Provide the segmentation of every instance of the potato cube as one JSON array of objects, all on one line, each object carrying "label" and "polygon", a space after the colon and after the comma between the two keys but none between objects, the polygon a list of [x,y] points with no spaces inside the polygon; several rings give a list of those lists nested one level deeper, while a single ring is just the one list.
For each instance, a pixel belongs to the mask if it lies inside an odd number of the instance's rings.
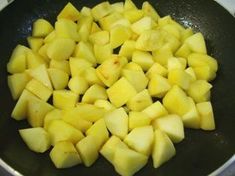
[{"label": "potato cube", "polygon": [[113,48],[112,50],[111,44],[100,45],[96,44],[94,46],[94,53],[97,60],[97,63],[101,64],[106,60],[111,58],[113,53]]},{"label": "potato cube", "polygon": [[123,77],[116,82],[108,89],[107,88],[107,93],[110,100],[112,104],[117,107],[120,107],[125,104],[133,97],[137,94],[137,93],[134,87],[128,81],[126,78]]},{"label": "potato cube", "polygon": [[152,29],[152,19],[150,17],[146,16],[142,18],[131,25],[131,27],[132,31],[139,35],[143,33],[144,31]]},{"label": "potato cube", "polygon": [[72,143],[68,141],[63,141],[56,143],[56,144],[53,148],[50,153],[50,157],[56,167],[56,168],[60,169],[61,168],[68,168],[77,165],[81,163],[81,159],[76,149]]},{"label": "potato cube", "polygon": [[65,18],[65,19],[69,19],[73,21],[77,21],[79,18],[79,12],[70,2],[66,4],[66,5],[62,10],[57,17],[57,20]]},{"label": "potato cube", "polygon": [[210,90],[212,87],[212,85],[206,81],[204,80],[196,80],[195,82],[191,83],[188,90],[187,91],[188,95],[193,98],[193,100],[197,103],[208,101],[210,100]]},{"label": "potato cube", "polygon": [[52,32],[54,28],[53,27],[47,20],[43,19],[37,19],[33,24],[32,36],[35,37],[43,37],[47,36],[50,32]]},{"label": "potato cube", "polygon": [[157,22],[160,17],[159,15],[152,5],[147,1],[145,1],[142,5],[142,11],[143,11],[145,15],[150,17],[155,21]]},{"label": "potato cube", "polygon": [[202,80],[211,81],[214,79],[215,79],[216,76],[216,72],[212,70],[209,66],[200,66],[196,67],[193,67],[193,71],[194,71],[196,76],[198,80]]},{"label": "potato cube", "polygon": [[48,127],[50,123],[54,120],[60,120],[62,117],[62,111],[58,109],[53,109],[53,110],[48,112],[45,116],[44,119],[43,126],[45,130],[48,130]]},{"label": "potato cube", "polygon": [[174,85],[178,85],[179,86],[183,89],[186,90],[188,89],[190,85],[191,79],[190,75],[184,70],[180,69],[172,69],[174,70],[170,70],[168,74],[168,79],[170,83],[170,84]]},{"label": "potato cube", "polygon": [[122,65],[120,60],[117,58],[113,58],[105,61],[99,66],[98,67],[96,70],[97,75],[102,82],[107,86],[109,87],[113,85],[119,78],[121,74]]},{"label": "potato cube", "polygon": [[80,76],[85,78],[85,79],[88,83],[89,86],[96,84],[97,84],[104,87],[105,86],[101,79],[98,77],[97,70],[95,68],[91,67],[88,68],[83,71],[85,72],[82,72]]},{"label": "potato cube", "polygon": [[30,80],[31,79],[29,75],[25,72],[21,73],[17,73],[12,75],[7,76],[8,86],[11,92],[11,94],[14,100],[17,100],[19,98],[23,91],[26,85]]},{"label": "potato cube", "polygon": [[107,95],[106,90],[105,88],[97,84],[95,84],[88,89],[87,90],[83,96],[82,98],[82,102],[84,103],[88,103],[92,104],[98,99],[102,99],[106,100],[107,99]]},{"label": "potato cube", "polygon": [[43,153],[49,149],[51,144],[50,143],[50,139],[49,135],[43,128],[39,127],[35,128],[33,128],[21,129],[19,131],[20,135],[30,150],[35,151],[33,152]]},{"label": "potato cube", "polygon": [[92,8],[91,13],[92,11],[92,15],[96,21],[97,20],[98,20],[107,15],[110,13],[111,13],[112,9],[108,1],[104,1],[106,2],[103,2],[99,4]]},{"label": "potato cube", "polygon": [[120,175],[133,175],[143,167],[147,164],[148,158],[146,155],[136,152],[133,150],[126,148],[117,148],[114,155],[114,161],[113,161],[115,169]]},{"label": "potato cube", "polygon": [[128,9],[130,10],[125,10],[124,13],[124,17],[130,21],[130,23],[133,23],[139,20],[143,17],[144,13],[142,10],[136,9]]},{"label": "potato cube", "polygon": [[58,19],[60,20],[56,21],[55,26],[56,37],[61,38],[66,38],[71,39],[75,41],[79,41],[80,39],[77,29],[77,24],[71,20],[67,19]]},{"label": "potato cube", "polygon": [[191,53],[191,51],[189,47],[185,42],[184,44],[182,44],[180,48],[176,51],[175,55],[176,57],[180,57],[187,58]]},{"label": "potato cube", "polygon": [[73,91],[75,93],[81,95],[79,94],[84,94],[88,88],[89,87],[88,83],[83,77],[79,76],[74,76],[76,77],[73,77],[69,80],[68,85],[68,86],[72,92]]},{"label": "potato cube", "polygon": [[88,61],[84,59],[76,58],[71,57],[69,60],[69,64],[71,72],[72,77],[78,76],[82,76],[80,75],[87,69],[93,66],[92,65],[89,61]]},{"label": "potato cube", "polygon": [[147,52],[141,51],[140,51],[137,50],[133,52],[132,58],[132,62],[136,63],[140,65],[144,71],[147,71],[153,64],[154,63],[153,58],[151,54]]},{"label": "potato cube", "polygon": [[119,55],[126,57],[130,60],[132,56],[132,54],[135,50],[135,41],[133,40],[126,40],[121,47],[119,51]]},{"label": "potato cube", "polygon": [[114,155],[117,148],[128,148],[128,146],[117,137],[115,136],[111,136],[108,140],[103,146],[100,151],[101,155],[107,159],[110,163],[115,164],[113,163],[114,157]]},{"label": "potato cube", "polygon": [[206,54],[207,52],[205,41],[203,35],[201,33],[197,33],[187,38],[184,43],[186,43],[189,47],[192,52]]},{"label": "potato cube", "polygon": [[57,90],[53,91],[53,104],[56,108],[63,109],[67,109],[74,108],[79,98],[79,95],[68,90]]},{"label": "potato cube", "polygon": [[59,69],[53,68],[49,68],[48,71],[49,76],[53,86],[55,90],[60,90],[66,88],[68,84],[69,79],[69,75],[64,71]]},{"label": "potato cube", "polygon": [[121,138],[122,140],[127,135],[128,131],[128,116],[123,108],[120,108],[113,111],[109,111],[111,112],[106,113],[104,117],[106,125],[108,129],[112,134],[117,136]]},{"label": "potato cube", "polygon": [[154,61],[162,65],[163,66],[167,66],[169,58],[173,57],[173,54],[171,49],[169,45],[164,45],[163,47],[159,48],[159,49],[152,52],[153,58]]},{"label": "potato cube", "polygon": [[173,157],[176,153],[175,149],[173,144],[167,135],[162,131],[157,129],[154,134],[154,142],[155,140],[153,147],[152,157],[153,161],[153,167],[156,168],[160,167],[160,166]]},{"label": "potato cube", "polygon": [[152,147],[154,135],[153,127],[151,126],[144,126],[142,127],[138,127],[134,129],[125,137],[124,142],[131,148],[138,152],[148,156],[150,155]]},{"label": "potato cube", "polygon": [[163,104],[166,109],[171,113],[176,114],[180,116],[182,116],[186,113],[188,112],[189,108],[188,98],[186,94],[179,86],[175,85],[170,89],[163,99]]},{"label": "potato cube", "polygon": [[65,72],[69,75],[71,74],[70,71],[69,61],[65,60],[60,60],[62,61],[56,60],[51,59],[50,61],[49,68],[52,68],[59,69]]},{"label": "potato cube", "polygon": [[82,42],[79,42],[75,49],[74,54],[74,56],[80,58],[84,59],[88,61],[94,66],[96,66],[96,59],[94,55],[93,49],[91,45],[89,43],[81,41]]},{"label": "potato cube", "polygon": [[111,3],[111,7],[114,12],[119,12],[120,13],[124,12],[124,3],[122,2],[117,2],[112,4]]},{"label": "potato cube", "polygon": [[104,30],[103,31],[99,31],[91,34],[89,37],[89,41],[93,44],[101,45],[105,45],[109,43],[109,32]]},{"label": "potato cube", "polygon": [[[81,15],[86,16],[92,17],[91,8],[84,6],[83,6],[80,13]],[[80,16],[80,18],[81,18],[81,17]]]},{"label": "potato cube", "polygon": [[164,77],[166,77],[168,73],[168,71],[165,67],[158,63],[154,63],[149,69],[146,74],[146,76],[150,79],[156,75],[156,74],[160,75]]},{"label": "potato cube", "polygon": [[187,63],[186,59],[182,58],[180,58],[172,57],[168,59],[168,63],[167,65],[168,71],[176,69],[179,69],[184,70],[186,67]]},{"label": "potato cube", "polygon": [[42,100],[46,102],[50,97],[52,93],[52,90],[42,84],[42,83],[35,79],[31,79],[33,80],[29,81],[25,88],[34,94]]},{"label": "potato cube", "polygon": [[212,107],[211,102],[207,101],[208,102],[204,102],[196,104],[197,109],[199,113],[201,121],[200,128],[204,130],[214,130],[215,128],[215,123],[213,111]]},{"label": "potato cube", "polygon": [[39,48],[38,53],[39,55],[43,57],[44,60],[48,63],[49,63],[51,59],[49,58],[47,54],[47,50],[49,46],[49,44],[47,43],[43,45]]},{"label": "potato cube", "polygon": [[181,37],[181,31],[178,29],[176,25],[172,24],[167,24],[163,26],[162,25],[161,29],[166,31],[178,39],[182,38]]},{"label": "potato cube", "polygon": [[72,39],[64,38],[58,38],[54,40],[49,44],[47,51],[47,54],[49,58],[57,60],[65,60],[69,59],[69,58],[72,54],[75,48],[75,43]]},{"label": "potato cube", "polygon": [[124,10],[126,11],[132,9],[137,9],[136,5],[134,4],[132,0],[125,0],[124,5]]},{"label": "potato cube", "polygon": [[43,101],[39,99],[30,99],[29,101],[28,99],[27,113],[28,117],[27,119],[29,123],[32,127],[42,127],[44,122],[45,115],[49,112],[54,109],[54,107],[48,103]]},{"label": "potato cube", "polygon": [[28,107],[27,108],[28,102],[29,100],[38,99],[35,95],[28,91],[29,90],[24,89],[15,106],[11,114],[11,117],[15,119],[16,120],[22,120],[26,118],[27,117],[27,113]]},{"label": "potato cube", "polygon": [[27,52],[26,57],[27,65],[28,69],[32,69],[37,67],[43,64],[45,64],[47,67],[47,63],[43,57],[36,53],[31,51],[31,50]]},{"label": "potato cube", "polygon": [[68,141],[73,143],[74,144],[75,144],[83,138],[84,138],[84,136],[81,131],[77,129],[71,125],[70,125],[62,120],[54,120],[49,123],[48,128],[47,130],[50,136],[51,140],[51,144],[54,146],[55,146],[57,142],[64,141]]},{"label": "potato cube", "polygon": [[167,115],[168,113],[164,106],[162,105],[160,101],[158,101],[145,108],[142,112],[143,112],[152,120],[156,119],[163,116]]},{"label": "potato cube", "polygon": [[134,62],[130,62],[126,64],[123,68],[124,69],[130,70],[143,72],[143,68],[142,70],[141,66]]},{"label": "potato cube", "polygon": [[98,158],[99,154],[98,147],[95,136],[90,135],[88,136],[87,136],[81,140],[76,144],[76,147],[81,157],[82,161],[86,167],[90,167]]},{"label": "potato cube", "polygon": [[54,29],[53,31],[48,34],[44,39],[44,43],[47,44],[51,42],[57,37],[56,32]]},{"label": "potato cube", "polygon": [[187,67],[189,68],[185,69],[185,72],[189,74],[191,79],[190,78],[191,82],[192,82],[196,81],[197,77],[196,79],[196,75],[192,67]]},{"label": "potato cube", "polygon": [[95,106],[101,108],[102,108],[106,111],[110,111],[115,109],[115,106],[111,104],[108,100],[98,99],[100,100],[96,100],[94,103]]},{"label": "potato cube", "polygon": [[135,128],[139,127],[146,126],[150,125],[151,120],[146,113],[143,112],[131,111],[129,113],[129,130],[133,130]]},{"label": "potato cube", "polygon": [[44,42],[43,38],[29,37],[27,37],[27,41],[29,45],[29,47],[33,50],[31,51],[37,52],[41,46],[42,46]]},{"label": "potato cube", "polygon": [[168,80],[168,79],[165,78],[160,75],[157,75],[157,74],[153,76],[150,80],[148,86],[148,90],[150,95],[154,97],[162,98],[171,88],[171,86]]},{"label": "potato cube", "polygon": [[105,121],[103,118],[97,121],[86,131],[86,135],[88,136],[91,135],[95,137],[96,139],[96,143],[98,147],[99,150],[105,142],[109,139],[109,133],[106,127]]},{"label": "potato cube", "polygon": [[184,130],[183,123],[181,119],[178,115],[168,115],[161,118],[156,119],[153,124],[154,129],[159,129],[167,134],[170,139],[175,143],[178,143],[184,139]]},{"label": "potato cube", "polygon": [[92,24],[90,34],[97,33],[95,32],[103,31],[101,29],[96,22],[92,22]]},{"label": "potato cube", "polygon": [[188,38],[193,35],[193,30],[190,28],[188,28],[184,30],[183,31],[181,34],[181,41],[183,42]]}]

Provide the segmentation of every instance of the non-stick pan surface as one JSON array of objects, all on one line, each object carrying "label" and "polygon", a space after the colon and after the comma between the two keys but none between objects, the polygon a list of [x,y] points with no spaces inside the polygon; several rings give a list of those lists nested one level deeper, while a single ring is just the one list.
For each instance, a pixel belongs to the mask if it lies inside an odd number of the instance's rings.
[{"label": "non-stick pan surface", "polygon": [[[218,77],[213,83],[212,100],[217,128],[212,132],[206,132],[198,130],[186,130],[186,138],[180,144],[176,144],[177,155],[171,160],[158,169],[154,169],[151,162],[135,175],[144,176],[151,176],[155,175],[162,176],[187,176],[185,175],[196,176],[207,175],[219,167],[234,154],[235,150],[235,19],[223,8],[211,0],[150,0],[151,4],[156,8],[161,16],[170,15],[183,25],[192,27],[196,31],[201,31],[205,36],[209,54],[217,58],[219,65]],[[36,176],[86,176],[101,175],[106,176],[117,175],[114,171],[113,167],[107,161],[100,157],[96,163],[88,169],[81,165],[72,168],[61,170],[56,170],[47,153],[43,154],[37,154],[30,151],[22,141],[18,133],[19,128],[29,127],[26,122],[17,122],[9,117],[15,103],[12,99],[7,86],[7,77],[6,64],[14,47],[19,43],[26,44],[25,37],[31,34],[31,27],[34,20],[38,18],[44,18],[54,23],[57,14],[67,2],[67,0],[47,0],[43,1],[35,0],[17,0],[0,13],[0,115],[0,157],[12,167],[24,175],[29,176],[35,175]],[[80,10],[84,5],[91,7],[100,2],[100,0],[72,0],[71,2]],[[144,0],[136,0],[136,5],[140,6]]]}]

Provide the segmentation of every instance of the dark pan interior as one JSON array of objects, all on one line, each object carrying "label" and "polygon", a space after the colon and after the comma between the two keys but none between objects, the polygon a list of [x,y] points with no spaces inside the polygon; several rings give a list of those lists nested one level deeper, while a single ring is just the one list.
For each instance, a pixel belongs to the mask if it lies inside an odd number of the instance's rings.
[{"label": "dark pan interior", "polygon": [[[177,155],[170,161],[158,169],[154,169],[151,162],[135,175],[150,176],[154,175],[163,176],[182,176],[186,175],[197,176],[209,174],[221,165],[232,156],[235,150],[235,83],[234,79],[235,71],[235,20],[227,11],[211,0],[151,0],[151,2],[162,16],[170,14],[175,19],[183,25],[190,26],[196,31],[201,31],[205,36],[209,54],[218,59],[219,65],[219,69],[218,76],[213,83],[212,100],[217,127],[216,131],[210,132],[206,132],[198,130],[186,130],[186,137],[184,141],[176,145]],[[19,136],[17,129],[29,126],[24,122],[16,122],[10,118],[11,111],[15,103],[12,99],[9,92],[6,79],[7,75],[6,68],[6,64],[14,47],[19,43],[26,44],[26,36],[30,35],[32,22],[36,19],[42,17],[47,19],[54,23],[57,14],[67,2],[66,0],[47,0],[43,1],[33,0],[17,0],[0,13],[0,105],[0,157],[8,164],[21,173],[27,176],[37,175],[38,176],[76,176],[80,175],[84,176],[99,175],[117,175],[111,165],[101,157],[98,160],[92,167],[88,168],[81,165],[69,169],[59,170],[55,169],[47,153],[43,154],[37,154],[30,151],[22,141]],[[102,1],[98,0],[70,0],[79,9],[85,5],[90,7]],[[136,0],[136,5],[140,6],[144,0]]]}]

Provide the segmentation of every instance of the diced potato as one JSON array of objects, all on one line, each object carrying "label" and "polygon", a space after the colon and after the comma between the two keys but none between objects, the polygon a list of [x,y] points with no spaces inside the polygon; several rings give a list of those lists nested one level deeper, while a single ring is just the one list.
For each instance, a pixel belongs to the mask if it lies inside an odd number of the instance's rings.
[{"label": "diced potato", "polygon": [[168,79],[170,83],[170,84],[174,85],[178,85],[179,86],[183,89],[186,90],[188,89],[190,85],[191,79],[190,75],[184,70],[180,69],[172,69],[174,70],[170,70],[168,74]]},{"label": "diced potato", "polygon": [[88,61],[84,59],[76,58],[72,58],[72,56],[69,60],[69,64],[71,72],[72,77],[78,76],[82,76],[80,75],[87,69],[93,66],[92,65],[89,61]]},{"label": "diced potato", "polygon": [[49,149],[51,144],[50,143],[50,139],[49,135],[43,128],[39,127],[35,128],[33,128],[21,129],[19,131],[20,135],[30,150],[35,151],[33,152],[43,153]]},{"label": "diced potato", "polygon": [[130,28],[122,25],[116,25],[115,27],[111,28],[110,33],[110,42],[111,46],[113,49],[119,47],[121,45],[127,40],[131,37],[131,32]]},{"label": "diced potato", "polygon": [[196,75],[192,67],[187,67],[189,68],[185,69],[185,72],[189,74],[191,78],[190,81],[191,79],[191,83],[192,82],[196,81],[197,77],[196,79]]},{"label": "diced potato", "polygon": [[29,90],[24,89],[24,90],[18,100],[11,114],[11,117],[15,119],[16,120],[22,120],[26,118],[27,117],[27,113],[28,107],[27,108],[28,102],[29,100],[38,99],[35,95],[28,91]]},{"label": "diced potato", "polygon": [[74,127],[70,125],[62,120],[54,120],[49,123],[48,128],[47,130],[50,136],[51,142],[51,143],[54,147],[56,144],[57,143],[61,141],[68,141],[73,143],[74,144],[75,144],[83,138],[84,138],[84,136],[81,131],[78,130]]},{"label": "diced potato", "polygon": [[141,66],[134,62],[130,62],[126,64],[123,69],[125,69],[130,70],[143,72],[143,68],[142,70]]},{"label": "diced potato", "polygon": [[121,175],[133,175],[143,167],[147,164],[148,158],[146,155],[136,152],[133,150],[126,148],[117,148],[115,152],[114,159],[113,163],[114,163],[115,170]]},{"label": "diced potato", "polygon": [[103,118],[101,119],[96,122],[86,131],[86,135],[88,136],[91,135],[95,137],[96,141],[96,143],[99,150],[105,142],[109,139],[109,133],[106,127],[106,125],[104,120]]},{"label": "diced potato", "polygon": [[160,28],[166,31],[178,39],[181,39],[181,31],[177,28],[178,27],[173,24],[167,24],[163,26]]},{"label": "diced potato", "polygon": [[179,39],[178,39],[173,35],[167,32],[162,30],[162,33],[164,40],[165,45],[168,45],[171,49],[174,54],[179,47],[180,47],[181,43]]},{"label": "diced potato", "polygon": [[160,101],[158,101],[154,103],[149,106],[142,111],[143,112],[152,120],[157,119],[160,117],[167,115],[168,113],[164,106],[162,105]]},{"label": "diced potato", "polygon": [[31,79],[29,75],[25,72],[21,73],[17,73],[12,75],[7,76],[8,86],[11,92],[11,94],[14,100],[17,100],[19,98],[23,91],[26,85],[30,80]]},{"label": "diced potato", "polygon": [[159,30],[146,30],[140,35],[136,42],[136,49],[142,50],[145,51],[154,51],[162,47],[165,41],[164,40],[164,36],[163,36],[161,31]]},{"label": "diced potato", "polygon": [[97,84],[104,87],[105,86],[101,79],[98,77],[97,70],[95,68],[91,67],[88,68],[83,71],[85,72],[82,72],[80,76],[85,78],[85,79],[88,83],[89,86],[96,84]]},{"label": "diced potato", "polygon": [[89,40],[90,40],[92,44],[103,45],[107,44],[108,42],[109,44],[109,32],[104,30],[102,31],[100,31],[93,33],[89,36]]},{"label": "diced potato", "polygon": [[107,90],[108,97],[113,105],[117,107],[120,107],[126,103],[133,97],[137,94],[137,93],[134,87],[130,84],[126,78],[123,77],[116,82],[109,88]]},{"label": "diced potato", "polygon": [[208,101],[210,100],[210,90],[212,87],[212,85],[206,81],[204,80],[196,80],[195,82],[191,83],[188,90],[187,91],[188,95],[193,98],[193,100],[197,103]]},{"label": "diced potato", "polygon": [[54,110],[50,111],[45,115],[44,120],[43,126],[45,130],[46,129],[47,130],[50,123],[54,120],[58,120],[62,118],[62,111],[58,109],[52,109]]},{"label": "diced potato", "polygon": [[73,21],[77,21],[79,18],[79,12],[70,2],[66,4],[66,5],[62,10],[57,17],[57,20],[65,18],[65,19],[69,19]]},{"label": "diced potato", "polygon": [[[83,6],[80,13],[82,14],[80,15],[92,17],[91,8],[84,6]],[[81,17],[80,16],[80,18],[81,18]]]},{"label": "diced potato", "polygon": [[147,89],[146,89],[142,90],[142,91],[138,93],[132,98],[127,102],[127,106],[130,110],[137,111],[141,111],[152,104],[153,102],[151,96],[150,97],[149,93]]},{"label": "diced potato", "polygon": [[67,90],[56,90],[54,91],[53,92],[53,104],[56,108],[63,109],[67,109],[74,108],[79,98],[79,95],[71,91]]},{"label": "diced potato", "polygon": [[29,123],[32,127],[42,127],[44,122],[44,119],[46,114],[54,109],[54,107],[48,103],[43,101],[39,99],[30,99],[29,101],[28,99],[27,110],[27,119]]},{"label": "diced potato", "polygon": [[53,68],[49,68],[48,71],[49,76],[53,86],[55,90],[60,90],[66,88],[68,84],[69,79],[69,75],[64,71],[60,69]]},{"label": "diced potato", "polygon": [[23,72],[26,68],[26,51],[27,53],[29,49],[26,47],[22,45],[17,45],[13,51],[8,63],[7,64],[7,71],[12,74],[17,73]]},{"label": "diced potato", "polygon": [[89,86],[88,87],[88,82],[82,77],[78,76],[74,76],[76,77],[73,77],[69,80],[68,85],[68,86],[70,89],[71,90],[75,93],[81,95],[79,94],[84,94],[88,88]]},{"label": "diced potato", "polygon": [[193,35],[193,32],[191,28],[188,28],[184,30],[183,31],[181,34],[181,41],[183,42],[188,38]]},{"label": "diced potato", "polygon": [[29,37],[27,37],[27,40],[30,48],[35,52],[37,52],[41,46],[42,46],[44,42],[43,38]]},{"label": "diced potato", "polygon": [[101,108],[102,108],[106,111],[110,111],[115,109],[115,106],[111,104],[108,100],[104,100],[100,99],[101,100],[96,100],[94,103],[95,106]]},{"label": "diced potato", "polygon": [[151,126],[144,126],[142,127],[138,127],[134,129],[125,137],[124,142],[131,148],[138,152],[148,156],[150,155],[152,147],[154,135],[153,127]]},{"label": "diced potato", "polygon": [[185,127],[190,128],[196,129],[200,128],[200,118],[197,108],[196,110],[196,106],[192,98],[190,97],[188,97],[189,101],[189,103],[188,101],[190,107],[188,112],[182,116],[182,120]]},{"label": "diced potato", "polygon": [[50,157],[52,161],[56,167],[56,168],[60,169],[61,168],[68,168],[77,165],[81,163],[81,159],[76,149],[72,143],[68,141],[63,141],[56,143],[56,144],[53,148],[50,153]]},{"label": "diced potato", "polygon": [[109,111],[111,112],[106,113],[104,117],[106,125],[108,129],[112,134],[117,136],[122,139],[124,139],[128,132],[128,116],[123,108],[120,108],[113,111]]},{"label": "diced potato", "polygon": [[88,136],[87,136],[81,140],[76,144],[76,148],[81,157],[82,161],[86,167],[90,167],[98,158],[99,155],[98,146],[96,142],[96,138],[94,136],[90,135]]},{"label": "diced potato", "polygon": [[125,10],[124,13],[124,17],[130,21],[130,23],[133,23],[139,20],[143,17],[144,13],[142,10],[136,9],[128,9],[130,10]]},{"label": "diced potato", "polygon": [[215,123],[213,111],[212,107],[211,102],[207,101],[208,102],[204,102],[196,104],[197,109],[199,113],[201,121],[200,126],[201,129],[206,130],[214,130],[215,128]]},{"label": "diced potato", "polygon": [[112,9],[108,1],[104,1],[106,2],[103,2],[99,4],[92,8],[91,13],[92,11],[92,15],[96,21],[97,20],[98,20],[107,15],[110,13],[111,13]]},{"label": "diced potato", "polygon": [[168,63],[167,65],[168,71],[174,70],[175,69],[179,69],[183,70],[185,69],[187,64],[186,59],[182,58],[181,58],[172,57],[168,59]]},{"label": "diced potato", "polygon": [[124,5],[124,10],[126,11],[132,9],[137,9],[136,5],[134,4],[132,0],[125,0]]},{"label": "diced potato", "polygon": [[156,119],[153,124],[154,129],[159,129],[166,133],[172,141],[172,142],[177,143],[178,143],[184,139],[184,130],[183,123],[181,119],[178,115],[168,115],[161,118]]},{"label": "diced potato", "polygon": [[118,2],[111,4],[111,7],[113,11],[121,13],[124,12],[124,3],[122,2]]},{"label": "diced potato", "polygon": [[146,76],[150,79],[152,79],[153,76],[157,74],[162,76],[165,77],[168,75],[168,71],[165,67],[158,63],[154,63],[148,70],[146,74]]},{"label": "diced potato", "polygon": [[112,50],[111,44],[100,45],[96,44],[94,46],[94,53],[97,60],[97,63],[101,64],[106,60],[111,58],[113,53],[113,48]]},{"label": "diced potato", "polygon": [[67,123],[71,125],[82,132],[86,132],[92,125],[93,124],[89,121],[85,120],[74,111],[74,109],[69,109],[71,110],[66,110],[62,111],[62,114],[61,119]]},{"label": "diced potato", "polygon": [[107,86],[109,87],[113,85],[119,78],[121,73],[122,65],[119,59],[117,58],[111,58],[113,59],[109,59],[103,62],[96,70],[97,75],[102,82]]},{"label": "diced potato", "polygon": [[207,52],[205,41],[203,35],[201,33],[197,33],[187,38],[184,43],[186,43],[189,47],[192,52],[206,54]]},{"label": "diced potato", "polygon": [[185,42],[182,46],[181,44],[181,47],[176,51],[175,56],[180,57],[187,58],[191,53],[191,51],[189,47]]},{"label": "diced potato", "polygon": [[143,71],[136,71],[132,70],[122,69],[122,76],[126,78],[132,85],[136,90],[138,92],[142,91],[143,90],[147,87],[148,83],[148,80],[145,75]]},{"label": "diced potato", "polygon": [[52,68],[59,69],[65,72],[69,75],[71,74],[70,71],[69,61],[65,60],[60,60],[62,61],[56,60],[51,59],[50,61],[49,68]]},{"label": "diced potato", "polygon": [[121,139],[117,137],[113,135],[114,136],[111,136],[108,140],[103,146],[100,151],[100,152],[103,156],[104,157],[111,163],[114,164],[114,155],[117,148],[128,148],[126,144],[120,140]]},{"label": "diced potato", "polygon": [[152,29],[152,19],[150,17],[146,16],[142,18],[131,25],[131,27],[132,31],[139,35],[141,35],[144,31]]},{"label": "diced potato", "polygon": [[141,51],[136,50],[136,51],[133,52],[132,58],[132,62],[136,63],[140,65],[144,71],[147,71],[154,63],[153,58],[151,54],[147,52]]},{"label": "diced potato", "polygon": [[74,54],[75,57],[82,58],[88,61],[94,66],[96,66],[96,58],[95,58],[93,50],[90,44],[85,42],[81,42],[83,41],[79,42],[75,49]]},{"label": "diced potato", "polygon": [[49,44],[47,43],[45,44],[41,47],[40,48],[38,51],[38,54],[43,57],[44,60],[48,63],[49,63],[51,59],[49,58],[47,54],[47,51]]},{"label": "diced potato", "polygon": [[65,38],[58,38],[54,40],[50,43],[47,50],[47,54],[49,57],[49,58],[57,60],[65,60],[69,58],[72,54],[74,50],[75,46],[75,42],[71,39]]},{"label": "diced potato", "polygon": [[44,43],[47,44],[53,41],[57,36],[57,35],[55,30],[52,31],[52,32],[47,35],[44,39]]},{"label": "diced potato", "polygon": [[150,16],[153,20],[157,22],[160,17],[157,12],[153,7],[148,1],[145,1],[142,5],[142,10],[146,16]]},{"label": "diced potato", "polygon": [[171,86],[168,80],[168,79],[165,78],[160,75],[157,74],[153,76],[150,80],[148,86],[148,90],[150,95],[154,97],[162,98],[171,88]]},{"label": "diced potato", "polygon": [[108,97],[107,96],[106,89],[103,87],[97,84],[94,84],[94,85],[87,89],[87,90],[83,96],[82,98],[82,102],[84,103],[88,103],[92,104],[93,103],[97,100],[100,99],[104,99],[105,101]]},{"label": "diced potato", "polygon": [[97,33],[95,32],[103,31],[101,29],[96,22],[93,22],[91,28],[90,34]]},{"label": "diced potato", "polygon": [[78,33],[79,39],[80,41],[87,42],[89,37],[92,25],[93,19],[91,16],[87,16],[81,15],[77,23],[78,23]]},{"label": "diced potato", "polygon": [[35,37],[43,37],[47,36],[50,32],[52,32],[54,28],[53,27],[47,20],[43,19],[39,19],[37,20],[33,23],[33,25],[32,36]]},{"label": "diced potato", "polygon": [[159,48],[159,49],[152,52],[153,58],[154,61],[162,65],[163,66],[167,66],[169,58],[173,57],[173,54],[171,49],[169,45],[164,45],[163,47]]},{"label": "diced potato", "polygon": [[197,79],[200,80],[212,81],[214,78],[215,80],[216,74],[217,73],[208,66],[199,66],[197,67],[193,67],[193,70],[195,74]]},{"label": "diced potato", "polygon": [[68,116],[71,116],[72,119],[72,116],[76,116],[80,117],[85,120],[92,122],[95,122],[100,119],[103,118],[104,114],[105,114],[105,110],[102,108],[97,107],[94,105],[82,103],[80,104],[79,104],[73,109],[71,109],[71,114]]},{"label": "diced potato", "polygon": [[26,55],[26,57],[27,65],[28,69],[32,69],[37,67],[43,64],[45,64],[47,67],[47,64],[45,60],[44,58],[43,60],[43,57],[36,53],[31,51],[28,51]]},{"label": "diced potato", "polygon": [[148,116],[148,115],[143,112],[131,111],[129,113],[129,130],[132,130],[138,127],[146,126],[150,125],[151,120]]},{"label": "diced potato", "polygon": [[173,144],[167,135],[162,131],[157,129],[154,134],[154,142],[155,140],[153,147],[152,155],[153,163],[154,168],[158,168],[159,167],[174,156],[176,153],[175,149]]},{"label": "diced potato", "polygon": [[170,113],[177,114],[180,116],[182,116],[186,113],[188,112],[189,108],[188,99],[186,94],[179,86],[175,85],[170,89],[163,99],[163,104],[164,106]]},{"label": "diced potato", "polygon": [[59,19],[55,24],[55,28],[56,36],[59,38],[66,38],[71,39],[75,41],[79,41],[80,39],[77,29],[77,24],[71,20],[67,19]]},{"label": "diced potato", "polygon": [[29,81],[25,88],[34,94],[42,100],[46,102],[50,97],[52,93],[52,90],[42,84],[42,83],[35,79],[31,79],[33,80]]},{"label": "diced potato", "polygon": [[122,45],[119,51],[119,55],[126,57],[130,60],[132,56],[132,54],[135,50],[135,41],[133,40],[126,40]]}]

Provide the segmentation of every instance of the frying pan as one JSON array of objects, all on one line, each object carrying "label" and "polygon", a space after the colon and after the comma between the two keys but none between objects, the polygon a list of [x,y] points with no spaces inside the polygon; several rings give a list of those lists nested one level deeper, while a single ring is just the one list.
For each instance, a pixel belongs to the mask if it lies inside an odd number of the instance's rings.
[{"label": "frying pan", "polygon": [[[187,175],[194,176],[208,175],[228,160],[235,153],[235,83],[234,79],[235,71],[235,19],[223,8],[211,0],[150,0],[150,2],[157,10],[161,16],[170,14],[175,20],[188,27],[192,27],[195,32],[200,31],[204,34],[208,49],[208,53],[217,59],[219,64],[219,69],[217,79],[213,81],[212,102],[214,109],[215,120],[217,127],[215,131],[210,132],[206,132],[199,130],[186,129],[186,138],[180,143],[176,145],[177,155],[172,159],[158,169],[154,169],[151,162],[135,175],[140,176],[151,176],[155,175],[160,176],[183,176]],[[0,157],[4,161],[11,167],[22,174],[28,176],[36,175],[39,176],[77,176],[108,175],[117,175],[111,165],[104,158],[100,157],[92,167],[88,168],[81,165],[68,169],[59,170],[55,168],[49,157],[48,153],[38,154],[31,152],[22,141],[18,133],[18,129],[29,127],[26,121],[17,122],[9,117],[15,104],[11,97],[7,84],[7,76],[6,65],[13,49],[18,43],[22,44],[26,44],[25,38],[31,34],[31,28],[33,21],[38,18],[44,18],[54,23],[58,13],[68,1],[66,0],[59,1],[51,0],[40,1],[36,0],[17,0],[0,13],[0,116]],[[70,0],[79,10],[85,5],[91,7],[102,1],[100,0]],[[137,7],[141,7],[143,0],[136,0]]]}]

